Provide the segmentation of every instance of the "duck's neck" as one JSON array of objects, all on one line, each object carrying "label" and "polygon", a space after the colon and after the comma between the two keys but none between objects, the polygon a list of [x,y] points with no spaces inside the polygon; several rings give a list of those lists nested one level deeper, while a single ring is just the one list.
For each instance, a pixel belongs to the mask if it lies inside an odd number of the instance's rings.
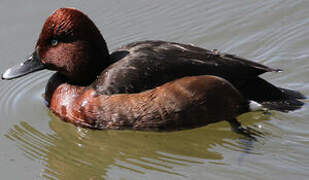
[{"label": "duck's neck", "polygon": [[77,68],[77,70],[73,72],[75,73],[69,72],[68,74],[64,73],[63,74],[67,79],[67,83],[74,85],[84,86],[88,86],[97,79],[97,78],[107,67],[113,63],[108,52],[106,48],[107,52],[101,53],[103,52],[93,52],[88,58],[89,63],[81,66]]}]

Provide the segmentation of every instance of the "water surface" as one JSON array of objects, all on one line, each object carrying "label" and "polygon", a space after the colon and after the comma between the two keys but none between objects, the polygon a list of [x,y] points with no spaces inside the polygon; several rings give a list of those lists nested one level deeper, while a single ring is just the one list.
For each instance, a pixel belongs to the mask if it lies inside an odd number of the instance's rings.
[{"label": "water surface", "polygon": [[[126,131],[97,131],[79,128],[61,121],[51,113],[45,105],[42,97],[46,83],[52,72],[42,71],[11,81],[0,81],[0,168],[1,178],[10,179],[184,179],[309,179],[309,108],[306,104],[302,109],[289,113],[284,113],[272,111],[271,114],[255,113],[248,113],[239,118],[245,126],[249,126],[264,133],[266,137],[257,137],[258,141],[253,142],[242,136],[232,132],[229,125],[223,122],[196,129],[166,133]],[[1,56],[0,71],[20,62],[32,52],[42,25],[49,14],[59,7],[76,7],[88,14],[98,26],[107,41],[110,50],[133,41],[151,39],[158,39],[192,44],[211,49],[215,48],[225,52],[236,54],[273,67],[284,69],[282,73],[268,73],[262,77],[279,86],[297,90],[309,96],[309,1],[305,0],[290,1],[286,0],[246,0],[230,1],[226,0],[210,1],[198,0],[191,2],[183,0],[155,1],[136,0],[132,1],[119,0],[115,1],[52,1],[12,1],[4,0],[0,7],[0,52]]]}]

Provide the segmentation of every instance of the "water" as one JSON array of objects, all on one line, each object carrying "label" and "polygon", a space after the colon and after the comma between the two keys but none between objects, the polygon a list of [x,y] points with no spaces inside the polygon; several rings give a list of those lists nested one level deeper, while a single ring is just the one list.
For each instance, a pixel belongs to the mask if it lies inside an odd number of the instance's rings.
[{"label": "water", "polygon": [[[309,173],[309,108],[307,104],[301,109],[287,114],[274,111],[270,114],[250,113],[243,115],[239,118],[245,126],[249,126],[264,133],[266,137],[258,137],[258,142],[253,142],[231,131],[229,126],[225,121],[197,129],[165,133],[126,131],[97,131],[79,128],[58,119],[46,108],[42,97],[46,83],[52,72],[43,71],[12,81],[0,81],[0,168],[1,178],[10,179],[184,179],[309,179]],[[157,39],[188,43],[211,49],[215,48],[227,52],[239,55],[276,68],[285,69],[280,73],[268,73],[262,77],[279,86],[299,90],[309,97],[309,10],[309,1],[305,0],[290,1],[286,0],[246,0],[230,1],[226,0],[210,1],[198,0],[191,2],[183,0],[155,1],[136,0],[132,1],[119,0],[115,1],[41,1],[6,1],[1,1],[0,12],[0,52],[1,56],[0,71],[19,63],[32,52],[42,25],[49,14],[59,7],[76,7],[88,14],[100,28],[111,50],[133,41],[151,39]]]}]

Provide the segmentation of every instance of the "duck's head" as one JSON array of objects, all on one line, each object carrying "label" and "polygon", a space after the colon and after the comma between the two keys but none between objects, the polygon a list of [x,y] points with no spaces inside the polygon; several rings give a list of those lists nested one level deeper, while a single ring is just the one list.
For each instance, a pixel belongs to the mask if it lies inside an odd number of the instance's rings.
[{"label": "duck's head", "polygon": [[83,13],[77,9],[67,8],[60,8],[47,18],[46,22],[44,24],[38,40],[36,44],[34,52],[26,61],[7,70],[2,75],[2,79],[12,79],[23,76],[30,73],[44,69],[54,70],[60,72],[69,81],[75,84],[88,84],[95,80],[97,75],[105,68],[109,65],[109,53],[104,39],[100,32],[93,22]]}]

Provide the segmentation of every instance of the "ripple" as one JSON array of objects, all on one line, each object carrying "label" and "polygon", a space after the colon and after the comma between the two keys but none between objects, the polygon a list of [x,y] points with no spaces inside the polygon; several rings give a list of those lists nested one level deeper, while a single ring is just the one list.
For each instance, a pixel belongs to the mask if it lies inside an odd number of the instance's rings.
[{"label": "ripple", "polygon": [[19,116],[22,111],[28,106],[28,107],[38,102],[42,102],[42,96],[44,89],[45,84],[46,84],[49,77],[49,73],[43,72],[38,72],[38,73],[21,78],[17,80],[12,80],[9,82],[5,82],[0,90],[0,104],[2,104],[2,108],[0,109],[0,113],[4,115],[8,115],[13,116],[11,115]]},{"label": "ripple", "polygon": [[[78,128],[68,123],[63,122],[56,118],[49,123],[53,133],[47,133],[36,128],[26,122],[13,126],[5,136],[14,142],[25,154],[25,156],[34,161],[38,161],[43,165],[42,176],[47,177],[53,177],[61,179],[87,179],[92,176],[99,177],[106,177],[111,167],[117,167],[131,175],[143,176],[146,174],[160,174],[165,176],[178,177],[188,177],[181,170],[185,168],[201,167],[213,164],[217,164],[221,166],[228,166],[222,159],[221,153],[225,151],[242,152],[247,150],[240,150],[248,147],[244,144],[233,142],[240,137],[233,133],[227,128],[218,132],[218,127],[222,127],[222,123],[218,125],[191,130],[169,133],[142,132],[128,131],[95,131]],[[215,132],[216,136],[211,135]],[[258,153],[253,154],[258,155]]]},{"label": "ripple", "polygon": [[16,124],[25,121],[33,123],[36,127],[49,133],[50,129],[48,127],[48,121],[49,117],[47,115],[48,108],[45,106],[43,97],[42,96],[44,92],[44,88],[51,73],[42,71],[44,72],[38,72],[15,80],[5,81],[1,81],[0,96],[0,105],[1,103],[0,113],[5,121],[2,121],[0,129],[4,132]]}]

